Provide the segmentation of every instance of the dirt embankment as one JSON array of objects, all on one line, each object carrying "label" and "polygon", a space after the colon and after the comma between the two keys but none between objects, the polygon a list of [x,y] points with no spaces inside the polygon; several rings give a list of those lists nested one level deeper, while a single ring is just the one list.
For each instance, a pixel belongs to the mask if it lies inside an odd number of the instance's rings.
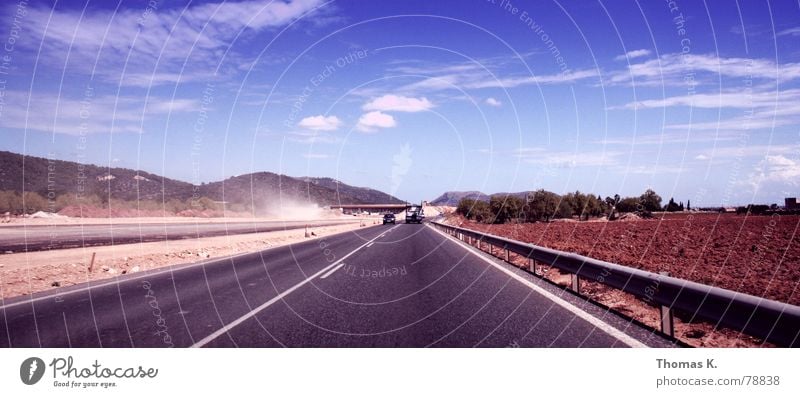
[{"label": "dirt embankment", "polygon": [[[254,252],[273,247],[282,246],[358,229],[363,226],[357,222],[341,225],[309,228],[310,237],[305,237],[304,229],[205,238],[71,249],[0,255],[0,297],[7,298],[34,293],[54,288],[68,286],[90,281],[111,278],[124,274],[134,273],[173,265],[184,264],[248,252]],[[94,252],[95,260],[90,272],[89,267]],[[371,225],[374,221],[368,222],[364,221],[364,226]]]}]

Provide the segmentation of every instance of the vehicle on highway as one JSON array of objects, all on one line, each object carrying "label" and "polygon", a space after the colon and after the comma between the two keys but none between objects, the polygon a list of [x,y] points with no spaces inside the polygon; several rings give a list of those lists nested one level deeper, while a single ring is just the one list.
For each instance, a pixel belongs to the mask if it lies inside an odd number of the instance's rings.
[{"label": "vehicle on highway", "polygon": [[383,224],[385,225],[388,223],[394,224],[396,223],[396,219],[394,214],[388,213],[390,214],[385,214],[383,217]]},{"label": "vehicle on highway", "polygon": [[406,211],[405,222],[406,224],[414,223],[421,224],[422,220],[424,219],[424,215],[421,207],[416,206],[412,206]]}]

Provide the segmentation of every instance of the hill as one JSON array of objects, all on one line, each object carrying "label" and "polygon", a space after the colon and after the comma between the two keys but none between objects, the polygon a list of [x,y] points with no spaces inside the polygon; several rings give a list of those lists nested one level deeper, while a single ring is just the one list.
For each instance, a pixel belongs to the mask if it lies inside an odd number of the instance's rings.
[{"label": "hill", "polygon": [[[222,181],[207,183],[197,186],[187,182],[167,178],[147,172],[121,168],[111,168],[23,155],[0,150],[0,191],[17,193],[32,192],[45,198],[70,197],[82,192],[82,196],[94,198],[93,203],[107,203],[108,199],[131,202],[149,201],[159,203],[174,200],[186,202],[204,197],[214,201],[237,205],[239,210],[268,208],[273,203],[305,204],[310,203],[322,206],[340,203],[357,204],[384,203],[401,203],[399,199],[377,190],[352,186],[330,178],[298,178],[267,172],[260,172],[228,178]],[[73,204],[75,200],[62,200]],[[20,212],[10,207],[11,212]]]},{"label": "hill", "polygon": [[450,191],[444,193],[440,196],[430,202],[431,205],[456,206],[461,199],[467,198],[471,199],[489,201],[489,196],[481,192],[477,191]]},{"label": "hill", "polygon": [[401,204],[405,202],[384,192],[373,189],[362,187],[354,187],[332,178],[326,178],[304,177],[303,180],[311,185],[320,186],[337,192],[337,195],[342,203],[355,201],[361,203]]},{"label": "hill", "polygon": [[0,190],[20,192],[34,192],[44,197],[81,192],[86,195],[96,195],[102,198],[110,198],[129,201],[136,200],[186,199],[192,196],[193,185],[186,182],[166,178],[150,173],[122,168],[111,168],[23,155],[1,151],[0,156]]}]

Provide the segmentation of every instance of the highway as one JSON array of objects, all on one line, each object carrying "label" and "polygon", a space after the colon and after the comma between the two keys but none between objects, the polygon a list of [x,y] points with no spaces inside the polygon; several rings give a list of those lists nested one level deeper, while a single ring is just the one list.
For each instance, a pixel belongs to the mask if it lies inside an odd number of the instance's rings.
[{"label": "highway", "polygon": [[647,347],[670,347],[673,343],[627,320],[519,270],[470,249],[426,225],[399,225],[374,226],[310,241],[233,257],[161,269],[5,300],[0,307],[0,347]]},{"label": "highway", "polygon": [[339,219],[335,220],[298,221],[220,222],[152,223],[133,224],[129,223],[114,223],[111,219],[108,224],[8,226],[0,227],[0,254],[106,245],[110,245],[182,239],[265,232],[303,228],[307,225],[311,227],[333,225],[361,221],[358,219]]}]

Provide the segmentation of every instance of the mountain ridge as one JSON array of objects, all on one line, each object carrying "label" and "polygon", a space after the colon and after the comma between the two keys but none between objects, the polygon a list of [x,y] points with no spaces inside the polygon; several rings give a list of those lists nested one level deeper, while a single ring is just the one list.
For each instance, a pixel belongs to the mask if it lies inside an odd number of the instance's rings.
[{"label": "mountain ridge", "polygon": [[66,194],[96,195],[104,201],[108,199],[129,201],[140,200],[166,201],[174,199],[189,200],[205,197],[215,201],[251,205],[256,208],[263,202],[275,201],[282,202],[313,203],[318,205],[400,203],[400,199],[374,189],[352,186],[332,178],[318,177],[294,177],[263,171],[230,177],[223,180],[195,185],[191,183],[139,170],[117,167],[112,168],[89,164],[24,155],[0,150],[0,191],[34,192],[44,197],[54,198]]}]

